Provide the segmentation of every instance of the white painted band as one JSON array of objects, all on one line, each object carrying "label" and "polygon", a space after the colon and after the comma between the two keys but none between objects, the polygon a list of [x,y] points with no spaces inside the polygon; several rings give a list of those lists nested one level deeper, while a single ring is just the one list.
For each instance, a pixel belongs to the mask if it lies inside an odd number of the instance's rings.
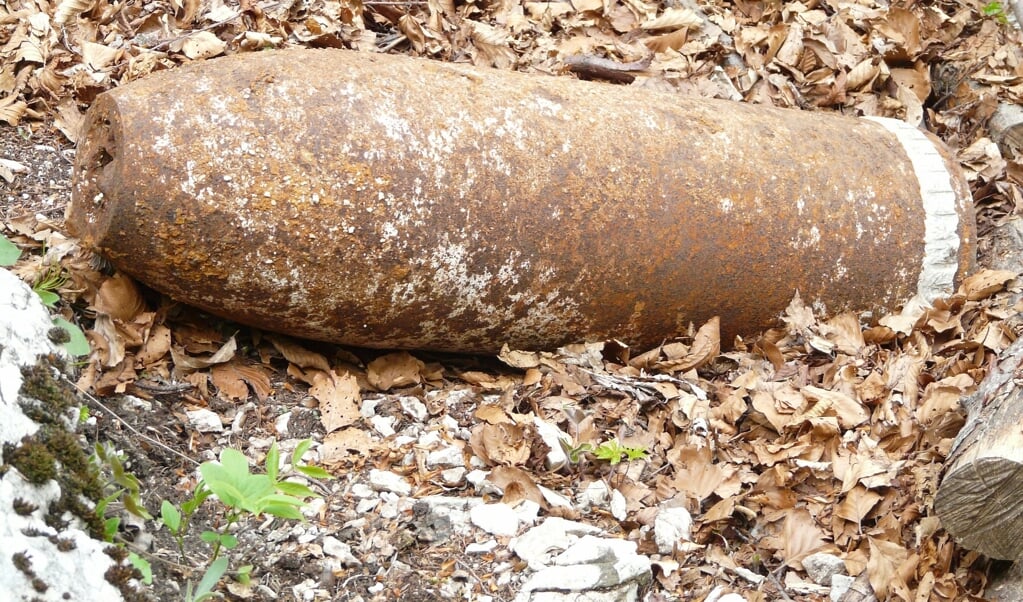
[{"label": "white painted band", "polygon": [[955,290],[955,277],[959,267],[959,249],[960,245],[958,203],[952,176],[947,169],[941,154],[930,139],[920,129],[900,120],[878,117],[864,117],[883,126],[895,135],[908,156],[918,181],[925,217],[925,243],[923,260],[918,282],[917,293],[918,300],[928,304],[939,298],[951,295]]}]

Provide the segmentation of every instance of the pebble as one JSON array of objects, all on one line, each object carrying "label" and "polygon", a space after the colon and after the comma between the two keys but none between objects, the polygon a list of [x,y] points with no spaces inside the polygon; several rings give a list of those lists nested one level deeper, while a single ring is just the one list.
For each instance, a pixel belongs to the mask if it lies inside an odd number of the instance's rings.
[{"label": "pebble", "polygon": [[375,415],[368,419],[371,425],[376,432],[383,437],[389,437],[395,434],[395,430],[393,428],[393,418]]},{"label": "pebble", "polygon": [[654,528],[655,541],[659,552],[666,555],[672,553],[677,543],[682,540],[691,540],[692,517],[686,509],[681,507],[667,507],[662,504],[655,519]]},{"label": "pebble", "polygon": [[474,525],[492,535],[505,536],[511,536],[517,533],[519,525],[519,519],[515,510],[506,504],[498,502],[493,504],[480,504],[470,509],[470,519]]},{"label": "pebble", "polygon": [[428,468],[441,466],[448,467],[464,467],[465,463],[463,451],[460,447],[450,446],[429,452],[426,459],[426,464]]},{"label": "pebble", "polygon": [[374,490],[390,492],[403,496],[411,495],[412,487],[402,476],[392,472],[376,469],[372,469],[369,474],[369,480],[370,484]]},{"label": "pebble", "polygon": [[349,567],[361,566],[361,561],[352,554],[351,546],[343,542],[332,536],[327,536],[323,538],[322,550],[324,554],[335,558],[341,562],[342,566]]},{"label": "pebble", "polygon": [[445,470],[440,473],[445,485],[450,486],[454,486],[460,484],[463,480],[466,474],[466,469],[462,467],[456,467]]},{"label": "pebble", "polygon": [[815,584],[829,586],[832,584],[832,577],[837,574],[842,574],[846,573],[844,560],[832,554],[824,553],[815,553],[806,557],[801,561],[803,567],[807,574]]},{"label": "pebble", "polygon": [[429,418],[429,414],[426,405],[416,397],[410,396],[403,396],[398,399],[399,405],[404,413],[413,419],[419,422],[424,422]]},{"label": "pebble", "polygon": [[196,410],[190,410],[186,411],[186,415],[189,421],[196,430],[201,433],[218,432],[223,432],[224,429],[219,414],[205,408],[201,408]]},{"label": "pebble", "polygon": [[493,551],[498,545],[496,540],[491,539],[485,542],[479,543],[471,543],[466,546],[464,550],[466,554],[485,554]]}]

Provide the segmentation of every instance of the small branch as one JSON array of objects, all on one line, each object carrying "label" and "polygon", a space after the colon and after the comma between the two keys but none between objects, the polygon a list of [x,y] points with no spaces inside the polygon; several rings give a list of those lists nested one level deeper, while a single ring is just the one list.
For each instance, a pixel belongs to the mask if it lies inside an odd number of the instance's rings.
[{"label": "small branch", "polygon": [[62,374],[61,378],[72,386],[81,393],[84,397],[104,411],[108,413],[112,416],[126,428],[135,435],[194,465],[199,465],[199,462],[194,459],[139,431],[104,404],[95,397],[80,387],[66,376]]}]

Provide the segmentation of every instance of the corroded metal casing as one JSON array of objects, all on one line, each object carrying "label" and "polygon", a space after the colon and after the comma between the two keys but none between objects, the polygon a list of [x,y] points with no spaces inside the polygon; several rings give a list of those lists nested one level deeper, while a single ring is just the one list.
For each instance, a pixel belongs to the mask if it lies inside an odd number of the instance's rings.
[{"label": "corroded metal casing", "polygon": [[614,337],[645,348],[718,314],[725,339],[773,325],[796,291],[824,311],[891,309],[917,295],[927,300],[950,293],[973,262],[975,229],[968,187],[939,140],[900,122],[794,111],[392,56],[328,50],[301,50],[237,55],[157,74],[101,95],[90,109],[77,156],[68,228],[122,270],[174,298],[241,322],[302,337],[372,347],[492,352],[506,343],[514,348],[549,348],[571,341]]}]

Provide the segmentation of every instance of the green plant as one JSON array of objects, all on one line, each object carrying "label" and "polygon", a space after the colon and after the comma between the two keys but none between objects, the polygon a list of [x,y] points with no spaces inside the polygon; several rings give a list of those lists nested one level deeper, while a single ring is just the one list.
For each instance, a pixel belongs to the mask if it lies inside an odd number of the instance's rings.
[{"label": "green plant", "polygon": [[[33,289],[47,307],[53,308],[60,298],[58,294],[54,292],[67,282],[67,275],[61,266],[50,266],[39,280],[34,284]],[[79,327],[60,316],[52,317],[54,326],[61,329],[68,334],[59,341],[70,355],[77,357],[88,355],[90,351],[89,343],[84,334]],[[0,234],[0,267],[8,267],[14,265],[21,256],[21,251],[17,246],[4,236]]]},{"label": "green plant", "polygon": [[105,481],[103,498],[97,503],[96,512],[99,516],[104,517],[104,536],[106,541],[113,542],[120,525],[120,519],[115,516],[107,516],[110,504],[120,502],[129,513],[144,519],[152,519],[152,515],[146,509],[140,498],[141,486],[137,478],[125,469],[123,462],[123,454],[115,449],[109,442],[95,444],[93,453],[89,460]]},{"label": "green plant", "polygon": [[616,438],[604,442],[597,446],[594,451],[594,456],[600,460],[606,460],[613,466],[619,464],[623,458],[629,462],[640,459],[645,459],[648,455],[648,450],[644,447],[635,447],[623,446]]},{"label": "green plant", "polygon": [[1003,25],[1008,24],[1008,19],[1006,14],[1004,5],[999,1],[995,0],[985,5],[981,8],[981,11],[984,16],[992,17],[999,23]]},{"label": "green plant", "polygon": [[[273,442],[267,454],[265,463],[266,473],[251,473],[247,458],[238,450],[230,448],[222,450],[218,462],[206,462],[199,466],[202,479],[190,498],[177,507],[168,500],[162,502],[160,512],[161,521],[175,539],[181,558],[186,561],[185,540],[193,515],[206,500],[213,496],[225,507],[225,522],[218,530],[203,530],[199,538],[212,547],[211,557],[202,578],[193,590],[191,583],[186,587],[185,600],[189,602],[200,602],[214,596],[213,589],[229,568],[228,560],[221,552],[237,547],[238,539],[228,531],[245,516],[257,517],[264,514],[286,519],[305,520],[300,511],[306,504],[306,498],[318,497],[309,487],[301,483],[283,480],[279,474],[280,454],[277,443]],[[292,453],[292,466],[296,472],[314,479],[326,478],[330,476],[324,469],[302,463],[301,458],[312,444],[312,440],[303,440]],[[235,570],[234,575],[239,582],[248,583],[253,566],[247,565]]]},{"label": "green plant", "polygon": [[42,274],[37,279],[33,285],[33,289],[47,307],[53,308],[59,302],[60,298],[56,291],[65,285],[69,279],[63,267],[56,265],[49,265]]},{"label": "green plant", "polygon": [[572,464],[578,463],[584,459],[586,455],[592,455],[595,459],[609,462],[613,466],[617,466],[624,458],[627,462],[647,458],[649,453],[645,447],[637,447],[623,446],[616,438],[601,443],[595,447],[588,443],[578,443],[564,438],[560,440],[562,448],[568,456]]}]

